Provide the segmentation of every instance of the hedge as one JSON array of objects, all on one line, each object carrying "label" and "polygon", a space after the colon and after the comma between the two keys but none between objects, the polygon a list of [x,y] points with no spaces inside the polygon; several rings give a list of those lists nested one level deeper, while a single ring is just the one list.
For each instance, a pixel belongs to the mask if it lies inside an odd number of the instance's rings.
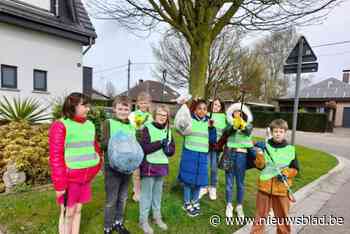
[{"label": "hedge", "polygon": [[[323,113],[298,113],[298,119],[297,130],[303,131],[314,132],[325,132],[327,128],[327,114]],[[267,127],[272,120],[280,118],[287,121],[290,129],[292,128],[293,113],[289,112],[271,112],[267,111],[265,112],[257,111],[253,111],[254,120],[253,123],[254,126],[263,128]]]}]

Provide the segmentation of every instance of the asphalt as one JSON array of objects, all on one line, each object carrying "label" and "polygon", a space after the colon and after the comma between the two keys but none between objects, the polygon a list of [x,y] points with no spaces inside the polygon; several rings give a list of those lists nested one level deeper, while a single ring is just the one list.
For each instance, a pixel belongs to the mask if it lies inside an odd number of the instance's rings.
[{"label": "asphalt", "polygon": [[[323,183],[323,189],[321,193],[319,190],[314,191],[314,195],[304,202],[304,206],[309,208],[301,207],[299,208],[306,210],[305,213],[308,211],[313,211],[311,215],[315,217],[320,217],[324,216],[331,217],[337,217],[339,221],[343,220],[343,225],[310,225],[304,226],[295,233],[306,234],[340,233],[350,233],[350,199],[348,199],[350,192],[350,141],[350,129],[340,128],[335,130],[334,133],[319,133],[297,132],[296,139],[296,144],[314,148],[336,155],[341,158],[345,159],[341,173],[336,174]],[[264,137],[266,132],[262,129],[256,129],[253,134]],[[315,210],[317,208],[321,205],[314,203],[323,201],[320,208]]]}]

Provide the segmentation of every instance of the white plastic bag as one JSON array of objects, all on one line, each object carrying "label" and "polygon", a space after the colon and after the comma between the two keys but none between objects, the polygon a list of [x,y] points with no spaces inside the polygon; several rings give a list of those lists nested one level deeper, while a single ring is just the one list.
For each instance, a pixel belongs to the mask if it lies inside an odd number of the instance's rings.
[{"label": "white plastic bag", "polygon": [[192,119],[190,111],[186,104],[183,104],[180,108],[176,114],[174,122],[175,127],[179,132],[182,136],[189,135],[192,133]]}]

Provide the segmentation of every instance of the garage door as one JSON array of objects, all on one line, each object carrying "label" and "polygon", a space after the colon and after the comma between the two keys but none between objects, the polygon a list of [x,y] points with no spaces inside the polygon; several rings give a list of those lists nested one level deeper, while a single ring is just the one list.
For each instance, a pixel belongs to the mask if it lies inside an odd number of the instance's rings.
[{"label": "garage door", "polygon": [[343,127],[350,128],[350,107],[345,107],[343,113]]}]

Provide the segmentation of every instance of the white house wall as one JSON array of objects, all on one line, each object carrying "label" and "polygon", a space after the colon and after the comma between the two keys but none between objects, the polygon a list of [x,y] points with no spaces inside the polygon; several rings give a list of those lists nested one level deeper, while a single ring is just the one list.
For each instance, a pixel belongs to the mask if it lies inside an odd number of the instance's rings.
[{"label": "white house wall", "polygon": [[[18,67],[17,73],[18,73],[17,85],[19,91],[10,91],[0,88],[0,96],[4,95],[8,97],[18,96],[25,97],[35,97],[47,103],[51,101],[56,97],[60,97],[71,92],[82,92],[82,66],[77,66],[82,64],[82,48],[80,43],[61,38],[44,33],[25,29],[8,24],[0,23],[0,64],[12,65]],[[41,93],[37,93],[33,92],[33,69],[43,70],[47,71],[47,92]]]},{"label": "white house wall", "polygon": [[51,10],[51,0],[18,0],[16,1],[20,4],[21,2],[41,8],[46,10],[49,11]]}]

